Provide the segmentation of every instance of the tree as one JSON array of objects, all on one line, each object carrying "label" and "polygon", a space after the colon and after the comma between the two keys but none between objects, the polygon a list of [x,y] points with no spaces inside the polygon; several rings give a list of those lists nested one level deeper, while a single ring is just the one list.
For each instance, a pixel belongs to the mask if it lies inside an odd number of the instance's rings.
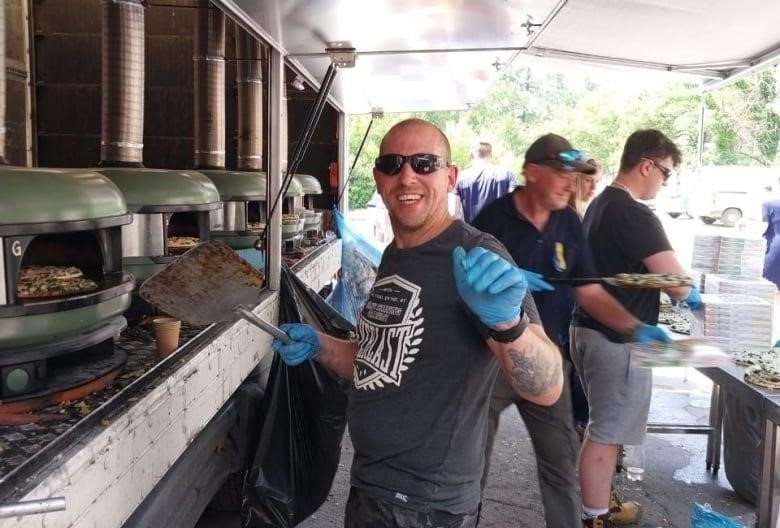
[{"label": "tree", "polygon": [[[461,167],[467,166],[470,149],[478,141],[489,141],[493,146],[495,161],[520,174],[525,150],[540,135],[551,132],[562,135],[599,162],[608,174],[616,173],[625,139],[636,129],[656,127],[676,142],[683,154],[683,164],[696,167],[698,161],[699,121],[702,93],[699,83],[672,80],[659,87],[646,88],[642,81],[631,78],[621,86],[608,82],[599,82],[581,74],[541,73],[530,68],[520,66],[507,68],[480,103],[466,111],[432,112],[413,114],[394,114],[375,120],[350,180],[350,208],[363,208],[374,192],[372,168],[380,139],[393,124],[404,118],[415,116],[431,121],[445,132],[451,142],[453,163]],[[703,158],[705,164],[753,164],[770,165],[776,162],[780,132],[780,118],[774,67],[704,95],[706,110]],[[354,158],[371,116],[351,116],[350,121],[350,154]]]},{"label": "tree", "polygon": [[716,91],[708,92],[706,96],[709,124],[705,141],[705,158],[708,163],[719,165],[744,165],[759,164],[765,166],[773,164],[776,160],[780,135],[780,117],[777,112],[777,89],[775,76],[776,68],[768,68]]}]

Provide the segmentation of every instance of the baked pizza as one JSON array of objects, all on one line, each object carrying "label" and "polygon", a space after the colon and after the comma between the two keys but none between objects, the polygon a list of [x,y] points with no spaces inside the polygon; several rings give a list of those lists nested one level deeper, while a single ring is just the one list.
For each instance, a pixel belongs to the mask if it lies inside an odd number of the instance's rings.
[{"label": "baked pizza", "polygon": [[178,237],[170,237],[167,239],[168,247],[173,248],[191,248],[199,243],[199,238],[193,237],[180,236]]},{"label": "baked pizza", "polygon": [[83,276],[82,272],[79,268],[71,266],[34,265],[33,265],[21,269],[19,273],[19,281],[37,281],[60,280],[65,280],[78,278]]},{"label": "baked pizza", "polygon": [[176,236],[174,237],[168,237],[167,242],[169,253],[173,253],[180,254],[196,246],[200,241],[198,237]]},{"label": "baked pizza", "polygon": [[684,335],[690,335],[692,327],[689,321],[684,323],[674,323],[670,325],[670,329],[672,332]]},{"label": "baked pizza", "polygon": [[744,366],[765,364],[774,362],[776,358],[780,358],[776,349],[769,349],[767,350],[744,350],[734,354],[734,362],[738,365]]},{"label": "baked pizza", "polygon": [[50,266],[36,265],[23,268],[20,271],[16,291],[16,296],[21,299],[42,298],[48,298],[71,295],[91,291],[98,287],[97,283],[85,277],[80,269],[70,266]]},{"label": "baked pizza", "polygon": [[745,381],[751,384],[761,387],[774,390],[780,389],[780,369],[778,369],[776,364],[772,365],[763,364],[761,365],[752,365],[747,368],[744,377]]},{"label": "baked pizza", "polygon": [[614,282],[616,286],[628,288],[665,288],[689,286],[693,286],[693,280],[689,277],[685,275],[673,274],[657,274],[649,273],[645,274],[637,273],[622,273],[614,276]]}]

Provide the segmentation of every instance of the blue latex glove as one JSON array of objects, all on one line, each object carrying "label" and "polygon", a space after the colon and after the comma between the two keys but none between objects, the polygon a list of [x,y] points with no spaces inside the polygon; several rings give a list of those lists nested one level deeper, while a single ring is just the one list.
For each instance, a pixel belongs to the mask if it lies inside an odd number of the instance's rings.
[{"label": "blue latex glove", "polygon": [[515,321],[519,316],[527,290],[554,289],[534,273],[522,270],[498,255],[482,247],[474,247],[467,253],[464,248],[459,246],[453,250],[453,268],[457,291],[470,310],[486,325],[492,326]]},{"label": "blue latex glove", "polygon": [[553,291],[555,287],[543,280],[543,276],[541,274],[520,268],[518,268],[524,275],[528,284],[528,290],[533,292],[544,291]]},{"label": "blue latex glove", "polygon": [[277,339],[272,340],[272,349],[281,356],[281,358],[287,365],[294,366],[298,365],[316,356],[320,349],[320,340],[319,335],[313,327],[307,324],[293,323],[281,324],[280,329],[286,333],[290,338],[292,342],[288,344],[283,343]]},{"label": "blue latex glove", "polygon": [[672,340],[670,336],[662,329],[656,326],[645,324],[640,324],[635,330],[632,336],[632,340],[639,343],[651,343],[655,342],[670,343]]},{"label": "blue latex glove", "polygon": [[688,297],[684,301],[688,306],[692,310],[697,310],[701,308],[703,304],[702,301],[701,296],[697,288],[691,287]]}]

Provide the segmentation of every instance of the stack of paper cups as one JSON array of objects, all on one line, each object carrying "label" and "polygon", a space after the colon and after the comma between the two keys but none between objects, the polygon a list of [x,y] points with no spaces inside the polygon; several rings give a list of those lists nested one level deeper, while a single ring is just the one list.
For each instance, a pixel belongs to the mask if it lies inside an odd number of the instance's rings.
[{"label": "stack of paper cups", "polygon": [[156,352],[157,357],[161,359],[169,355],[179,347],[179,338],[181,321],[170,317],[156,317],[152,322],[157,347]]}]

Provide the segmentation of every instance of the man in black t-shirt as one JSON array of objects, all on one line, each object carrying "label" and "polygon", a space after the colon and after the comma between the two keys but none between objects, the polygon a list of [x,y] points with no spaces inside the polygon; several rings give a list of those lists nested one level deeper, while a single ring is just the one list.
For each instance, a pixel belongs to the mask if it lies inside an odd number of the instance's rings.
[{"label": "man in black t-shirt", "polygon": [[346,528],[416,528],[420,526],[466,528],[476,527],[490,390],[500,366],[517,394],[541,405],[550,405],[559,398],[563,384],[559,354],[542,329],[529,290],[550,286],[512,264],[510,255],[495,238],[452,218],[447,211],[447,193],[453,189],[457,175],[446,136],[436,127],[420,119],[408,119],[393,126],[382,140],[374,171],[376,186],[388,210],[395,237],[383,254],[376,279],[357,326],[357,341],[344,341],[316,332],[308,325],[282,325],[293,342],[286,345],[275,339],[272,345],[286,363],[294,365],[313,358],[342,377],[353,380],[348,407],[348,425],[355,452],[351,473],[351,488],[345,515]]},{"label": "man in black t-shirt", "polygon": [[[611,484],[619,445],[640,445],[644,440],[652,388],[651,369],[632,366],[625,336],[599,321],[584,306],[578,306],[573,323],[571,338],[571,356],[587,392],[590,409],[589,423],[580,456],[579,471],[583,508],[583,526],[601,528],[613,526],[608,514]],[[657,130],[640,130],[633,133],[625,144],[617,177],[588,207],[583,223],[593,255],[598,276],[613,276],[619,273],[661,273],[686,274],[684,269],[675,255],[659,220],[647,206],[636,200],[651,200],[671,176],[681,160],[680,152],[673,142]],[[608,286],[607,290],[638,319],[649,325],[657,324],[660,298],[658,289],[624,289]],[[701,300],[695,288],[679,287],[664,290],[674,299],[686,300],[693,309],[701,305]]]},{"label": "man in black t-shirt", "polygon": [[[546,134],[534,141],[526,152],[523,168],[526,185],[491,203],[479,214],[473,224],[477,228],[496,237],[508,250],[517,265],[524,269],[557,279],[580,279],[596,277],[590,252],[578,214],[568,203],[575,186],[575,178],[580,174],[593,174],[597,169],[564,138],[555,134]],[[571,528],[579,523],[581,515],[576,466],[579,443],[574,427],[571,396],[568,383],[564,387],[562,397],[553,406],[541,407],[514,394],[503,377],[498,376],[491,398],[485,472],[483,476],[483,489],[486,481],[490,452],[501,411],[513,403],[522,415],[534,447],[547,528]],[[587,284],[574,287],[559,284],[554,291],[540,291],[532,293],[546,333],[561,350],[563,357],[563,375],[568,380],[572,369],[569,359],[569,328],[575,299],[613,329],[631,340],[668,340],[668,336],[659,328],[642,324],[598,284]],[[632,520],[633,514],[627,508],[612,513],[613,519]]]}]

